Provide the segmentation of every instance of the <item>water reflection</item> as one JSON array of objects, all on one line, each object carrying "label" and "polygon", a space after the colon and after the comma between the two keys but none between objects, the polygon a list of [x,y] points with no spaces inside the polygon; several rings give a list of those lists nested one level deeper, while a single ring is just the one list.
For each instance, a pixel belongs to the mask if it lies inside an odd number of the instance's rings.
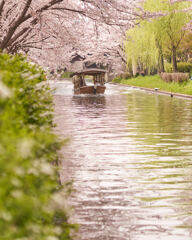
[{"label": "water reflection", "polygon": [[[191,120],[192,120],[191,109],[191,102],[177,99],[172,99],[161,96],[140,96],[139,99],[129,95],[127,103],[128,107],[127,120],[129,122],[127,130],[131,132],[136,132],[134,138],[137,143],[137,151],[134,153],[140,156],[134,164],[136,169],[141,172],[141,178],[136,180],[143,185],[145,192],[137,195],[138,199],[145,204],[146,212],[151,216],[160,210],[160,217],[166,222],[172,222],[173,226],[172,232],[182,232],[180,228],[187,228],[191,226],[191,220],[190,216],[191,208],[191,196],[192,190],[191,181],[192,167],[191,169],[192,141],[191,137],[192,133]],[[191,236],[190,230],[188,236]],[[144,222],[150,222],[150,220]]]},{"label": "water reflection", "polygon": [[[74,219],[81,224],[80,235],[77,239],[88,240],[146,240],[188,240],[192,238],[192,196],[192,168],[191,164],[192,150],[192,106],[191,101],[144,93],[128,89],[124,90],[120,87],[109,86],[105,96],[70,96],[60,89],[58,96],[55,96],[56,109],[55,120],[58,125],[58,132],[65,137],[70,137],[70,142],[63,150],[63,154],[67,160],[63,161],[63,169],[61,173],[62,180],[73,179],[76,190],[71,200],[76,209]],[[65,88],[69,90],[69,85]]]},{"label": "water reflection", "polygon": [[88,108],[96,107],[97,108],[102,108],[104,107],[106,103],[105,96],[103,95],[74,95],[72,98],[72,102],[75,103],[76,106],[82,105],[83,107]]}]

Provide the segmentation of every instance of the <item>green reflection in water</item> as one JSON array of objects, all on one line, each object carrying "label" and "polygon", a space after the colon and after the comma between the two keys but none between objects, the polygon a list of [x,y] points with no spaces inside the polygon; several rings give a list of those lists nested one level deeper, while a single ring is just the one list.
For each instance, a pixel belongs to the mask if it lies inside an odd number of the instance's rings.
[{"label": "green reflection in water", "polygon": [[[127,95],[127,113],[126,117],[127,127],[127,138],[133,138],[136,146],[137,146],[136,150],[130,153],[135,155],[135,161],[131,163],[130,169],[138,169],[140,172],[140,179],[134,179],[144,186],[143,193],[134,198],[146,204],[142,207],[153,209],[158,207],[159,208],[166,212],[165,208],[168,208],[175,212],[174,218],[179,218],[183,215],[183,225],[176,225],[177,228],[192,228],[187,223],[192,214],[192,127],[192,102],[187,100],[181,99],[171,98],[159,95],[150,95],[140,92],[134,92],[136,93]],[[174,217],[169,214],[168,213],[167,218]],[[170,188],[164,188],[167,184]]]},{"label": "green reflection in water", "polygon": [[155,201],[165,199],[175,198],[173,196],[169,196],[167,197],[147,197],[143,198],[145,197],[141,198],[139,199],[146,202],[148,202]]}]

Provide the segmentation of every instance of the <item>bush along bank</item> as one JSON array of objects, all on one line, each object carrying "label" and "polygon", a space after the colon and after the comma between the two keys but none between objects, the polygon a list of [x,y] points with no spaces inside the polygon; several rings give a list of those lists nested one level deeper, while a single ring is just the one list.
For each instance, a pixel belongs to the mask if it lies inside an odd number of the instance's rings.
[{"label": "bush along bank", "polygon": [[68,210],[66,206],[67,192],[65,189],[59,189],[57,164],[55,164],[58,160],[58,155],[57,153],[61,146],[61,142],[52,131],[53,124],[52,113],[53,107],[51,94],[49,88],[44,84],[40,87],[39,83],[44,80],[44,75],[42,71],[35,66],[30,64],[21,56],[10,56],[6,54],[0,54],[0,172],[1,176],[0,181],[0,231],[1,239],[12,240],[67,240],[72,238],[71,233],[75,227],[68,222]]},{"label": "bush along bank", "polygon": [[179,93],[181,94],[192,95],[192,81],[190,80],[182,82],[167,82],[161,79],[162,78],[158,75],[153,75],[155,76],[139,76],[134,78],[126,79],[116,78],[112,81],[115,83],[118,83],[127,85],[132,86],[141,87],[153,89],[157,89],[173,93]]},{"label": "bush along bank", "polygon": [[[184,62],[179,62],[177,63],[178,71],[178,72],[189,73],[191,73],[192,75],[192,63]],[[170,63],[166,63],[165,66],[165,71],[171,73],[173,72],[173,69],[171,64]]]}]

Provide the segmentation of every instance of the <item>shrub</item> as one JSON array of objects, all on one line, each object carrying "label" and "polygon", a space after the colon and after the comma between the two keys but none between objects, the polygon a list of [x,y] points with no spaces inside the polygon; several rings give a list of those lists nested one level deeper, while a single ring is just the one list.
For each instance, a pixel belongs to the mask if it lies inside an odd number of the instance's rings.
[{"label": "shrub", "polygon": [[173,71],[172,64],[168,63],[166,63],[165,66],[165,71],[168,73],[172,73]]},{"label": "shrub", "polygon": [[[185,73],[189,72],[188,73],[192,72],[192,63],[184,62],[180,62],[177,64],[178,70],[178,72],[185,72],[183,73],[187,72]],[[173,72],[173,69],[171,64],[167,63],[166,62],[165,67],[166,72],[170,72],[169,73]]]},{"label": "shrub", "polygon": [[65,207],[66,195],[64,189],[61,193],[65,196],[60,196],[58,189],[58,181],[56,163],[58,159],[57,151],[60,149],[61,143],[52,131],[53,122],[52,121],[52,98],[48,86],[44,85],[40,87],[38,84],[44,80],[44,75],[41,69],[31,65],[21,56],[11,56],[4,54],[0,54],[0,171],[1,175],[0,182],[0,227],[1,239],[11,240],[16,239],[22,240],[26,239],[35,240],[44,240],[51,239],[66,240],[71,239],[70,234],[70,230],[75,226],[68,224],[68,215]]},{"label": "shrub", "polygon": [[70,78],[72,73],[73,72],[64,72],[61,74],[61,78]]},{"label": "shrub", "polygon": [[122,79],[118,76],[116,77],[112,80],[112,82],[119,83],[120,83]]},{"label": "shrub", "polygon": [[179,83],[184,82],[188,80],[189,80],[189,74],[187,73],[161,73],[160,75],[163,80],[167,82],[177,82]]},{"label": "shrub", "polygon": [[124,79],[128,79],[132,77],[131,73],[127,72],[123,72],[125,73],[120,74],[120,78]]},{"label": "shrub", "polygon": [[183,62],[179,62],[178,65],[178,72],[187,72],[185,73],[189,72],[188,73],[192,71],[192,64],[190,63]]},{"label": "shrub", "polygon": [[120,83],[121,79],[128,79],[132,77],[131,73],[127,72],[123,72],[125,73],[122,73],[117,76],[113,79],[113,82]]}]

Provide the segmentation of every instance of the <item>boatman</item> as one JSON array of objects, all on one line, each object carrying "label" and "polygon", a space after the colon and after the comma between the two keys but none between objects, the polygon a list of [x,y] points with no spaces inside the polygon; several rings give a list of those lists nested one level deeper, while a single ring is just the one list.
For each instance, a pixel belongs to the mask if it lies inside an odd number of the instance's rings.
[{"label": "boatman", "polygon": [[98,85],[97,78],[96,76],[93,77],[94,87],[94,94],[96,94],[96,90]]}]

